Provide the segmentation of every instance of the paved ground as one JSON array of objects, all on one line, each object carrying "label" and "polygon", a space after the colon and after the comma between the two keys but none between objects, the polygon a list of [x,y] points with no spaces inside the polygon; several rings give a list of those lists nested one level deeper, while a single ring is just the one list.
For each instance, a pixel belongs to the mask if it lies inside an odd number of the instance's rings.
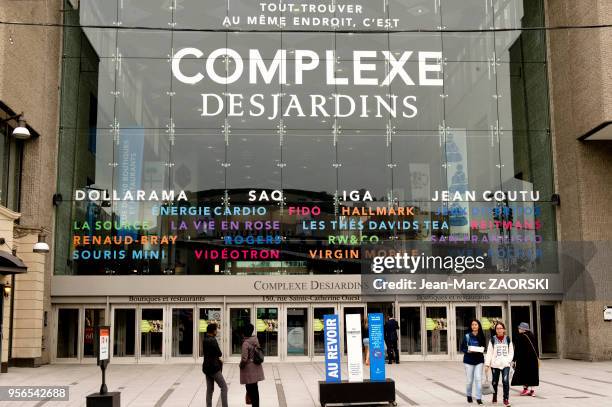
[{"label": "paved ground", "polygon": [[[108,376],[109,391],[121,391],[122,406],[136,407],[183,406],[204,406],[205,385],[199,366],[170,364],[162,365],[116,365],[109,365]],[[541,372],[541,385],[537,390],[537,397],[519,397],[517,388],[511,389],[511,401],[513,406],[612,406],[612,362],[594,363],[560,360],[544,360]],[[399,365],[387,365],[389,377],[396,381],[396,393],[398,406],[465,406],[463,365],[459,362],[406,362]],[[323,377],[323,363],[265,363],[266,382],[260,383],[261,407],[306,407],[319,406],[317,382]],[[70,402],[0,402],[0,406],[14,407],[21,406],[85,406],[85,396],[99,389],[101,375],[98,367],[91,365],[50,365],[35,369],[11,368],[8,374],[0,374],[0,385],[70,385]],[[229,406],[244,406],[244,386],[239,386],[239,370],[236,364],[226,364],[224,373],[229,384]],[[218,407],[218,388],[215,392],[213,405]],[[490,397],[485,396],[485,404],[490,405]]]}]

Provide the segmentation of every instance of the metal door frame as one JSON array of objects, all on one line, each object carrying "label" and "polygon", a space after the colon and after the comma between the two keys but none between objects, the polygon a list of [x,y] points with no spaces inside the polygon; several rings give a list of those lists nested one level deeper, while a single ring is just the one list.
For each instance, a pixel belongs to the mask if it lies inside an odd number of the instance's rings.
[{"label": "metal door frame", "polygon": [[[421,302],[398,302],[397,307],[395,311],[396,320],[400,323],[400,333],[399,338],[398,345],[400,352],[400,361],[423,361],[425,356],[425,345],[423,342],[423,335],[424,327],[423,323],[424,307],[425,304]],[[418,308],[419,312],[420,332],[421,352],[417,354],[402,353],[401,317],[401,308]]]},{"label": "metal door frame", "polygon": [[[112,363],[129,364],[137,364],[140,350],[140,344],[139,337],[140,331],[138,326],[139,316],[139,307],[135,304],[111,304],[109,325],[111,326],[110,351],[110,358]],[[134,356],[114,356],[114,346],[116,325],[115,324],[115,311],[118,309],[133,309],[135,312],[134,330],[135,334],[134,341]]]},{"label": "metal door frame", "polygon": [[[426,328],[422,330],[423,349],[424,357],[424,361],[440,361],[451,360],[451,340],[450,342],[451,334],[449,331],[451,329],[450,318],[451,305],[447,302],[443,303],[424,303],[422,311],[422,327]],[[444,354],[429,354],[428,351],[427,343],[426,314],[427,308],[446,308],[447,330],[447,352]]]}]

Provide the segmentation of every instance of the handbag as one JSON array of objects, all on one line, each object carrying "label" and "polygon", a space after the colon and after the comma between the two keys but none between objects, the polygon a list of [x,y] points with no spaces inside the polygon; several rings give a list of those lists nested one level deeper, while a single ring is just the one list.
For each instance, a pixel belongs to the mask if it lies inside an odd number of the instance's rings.
[{"label": "handbag", "polygon": [[261,365],[264,361],[264,355],[263,350],[259,347],[254,347],[253,352],[253,363],[257,365]]},{"label": "handbag", "polygon": [[245,403],[248,405],[252,405],[252,401],[250,396],[248,392],[246,392],[245,397]]},{"label": "handbag", "polygon": [[485,371],[485,380],[486,381],[482,382],[481,391],[483,395],[487,395],[494,394],[494,390],[492,385],[489,380],[488,374]]}]

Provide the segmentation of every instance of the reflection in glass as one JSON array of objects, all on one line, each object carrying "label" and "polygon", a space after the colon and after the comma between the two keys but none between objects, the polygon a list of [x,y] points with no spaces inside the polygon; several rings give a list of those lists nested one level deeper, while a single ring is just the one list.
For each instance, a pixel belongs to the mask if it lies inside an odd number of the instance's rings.
[{"label": "reflection in glass", "polygon": [[337,189],[337,181],[335,164],[336,158],[336,149],[333,143],[333,136],[322,134],[320,135],[289,135],[283,145],[283,161],[287,164],[283,169],[282,177],[283,189],[288,190],[294,189],[304,191],[304,196],[313,200],[318,200],[308,192],[326,192],[331,198]]},{"label": "reflection in glass", "polygon": [[518,337],[518,325],[522,322],[526,322],[530,326],[532,331],[537,338],[538,334],[532,322],[531,305],[511,305],[511,315],[512,326],[511,328],[506,325],[506,334],[512,337]]},{"label": "reflection in glass", "polygon": [[118,357],[135,356],[135,346],[136,336],[135,332],[136,318],[136,309],[114,309],[114,324],[113,328],[114,332],[113,345],[113,356]]},{"label": "reflection in glass", "polygon": [[281,162],[280,139],[278,135],[251,134],[245,134],[245,135],[233,137],[228,147],[228,161],[230,165],[227,169],[227,178],[228,188],[235,189],[239,189],[243,188],[254,189],[258,188],[279,189],[281,185]]},{"label": "reflection in glass", "polygon": [[[65,11],[58,190],[66,200],[76,188],[111,189],[186,190],[190,205],[218,205],[228,195],[245,193],[248,189],[284,189],[288,204],[321,205],[325,221],[338,218],[332,197],[339,190],[369,190],[378,202],[413,202],[422,220],[435,220],[432,192],[446,190],[535,190],[546,200],[552,193],[545,30],[525,30],[545,25],[542,0],[390,0],[385,3],[359,0],[365,17],[399,18],[400,30],[443,28],[451,32],[367,32],[380,26],[364,27],[360,20],[351,32],[316,32],[315,26],[301,27],[305,32],[274,31],[279,27],[247,24],[247,17],[260,14],[260,5],[254,1],[144,0],[104,1],[82,0],[78,9]],[[194,246],[211,247],[221,237],[219,232],[180,231],[177,246],[167,246],[167,259],[142,261],[130,259],[104,262],[72,259],[73,221],[148,220],[154,233],[172,233],[171,221],[192,221],[194,217],[153,217],[153,202],[115,203],[96,201],[75,201],[57,208],[58,231],[54,271],[58,274],[180,274],[247,273],[307,273],[360,272],[353,262],[308,258],[308,250],[329,248],[322,230],[305,231],[300,218],[277,209],[270,217],[282,220],[283,258],[277,263],[194,261]],[[246,70],[235,84],[213,83],[206,73],[206,56],[215,49],[234,48],[243,58]],[[374,50],[376,55],[361,62],[376,65],[376,71],[364,71],[362,77],[376,79],[377,85],[328,85],[324,53],[332,50],[337,58],[330,66],[336,77],[354,83],[354,50]],[[257,72],[257,84],[249,84],[249,50],[258,50],[267,68],[280,48],[286,50],[287,81],[281,81],[277,73],[267,85]],[[418,52],[442,52],[443,86],[420,86]],[[180,70],[189,77],[201,72],[205,78],[196,85],[183,83],[172,75],[170,53],[189,47],[199,48],[204,57],[189,56],[180,61]],[[318,68],[304,71],[301,84],[296,78],[296,50],[314,50],[320,58]],[[415,84],[408,84],[403,75],[396,75],[389,85],[381,83],[392,67],[383,50],[395,58],[413,52],[401,67]],[[291,117],[273,117],[272,95],[276,95],[282,112],[296,96],[304,107],[303,116],[293,107]],[[216,94],[225,105],[218,114],[205,116],[202,93]],[[542,207],[543,239],[555,239],[553,208]],[[251,95],[263,94],[266,114],[256,117],[248,114]],[[236,69],[235,61],[216,58],[212,69],[223,78]],[[244,116],[228,115],[231,94],[243,94]],[[354,115],[334,114],[334,95],[342,95],[340,111],[350,108],[349,97],[356,102]],[[321,95],[327,114],[312,114],[311,95]],[[445,233],[470,235],[459,216]],[[398,239],[429,239],[430,233],[396,232]],[[402,102],[408,96],[419,113],[411,118]],[[240,22],[228,28],[222,25],[225,16],[240,16]],[[289,12],[268,12],[268,16],[294,18]],[[428,71],[427,79],[442,79],[442,72]],[[384,106],[391,103],[397,95],[397,113]],[[511,28],[495,32],[466,32],[493,28]],[[100,235],[120,235],[125,231],[111,230]],[[231,30],[266,28],[256,33]],[[161,252],[160,244],[142,249]],[[355,5],[354,0],[342,0],[335,3]],[[337,11],[334,17],[356,17]]]},{"label": "reflection in glass", "polygon": [[199,343],[199,356],[203,356],[203,342],[206,334],[207,326],[213,323],[217,325],[217,334],[216,339],[219,344],[221,349],[223,341],[223,329],[221,323],[221,308],[200,308],[199,311],[198,331]]},{"label": "reflection in glass", "polygon": [[324,345],[324,315],[332,315],[335,313],[335,309],[332,307],[315,307],[313,310],[313,325],[314,347],[314,356],[320,356],[325,354]]},{"label": "reflection in glass", "polygon": [[308,339],[307,335],[308,327],[308,308],[287,308],[287,354],[290,356],[308,356]]},{"label": "reflection in glass", "polygon": [[400,307],[400,322],[399,320],[400,329],[401,353],[412,354],[419,354],[422,352],[421,341],[421,308],[417,306],[413,307]]},{"label": "reflection in glass", "polygon": [[163,328],[164,322],[163,313],[163,309],[159,308],[160,309],[142,309],[141,312],[140,328],[141,336],[141,357],[162,356],[163,348]]},{"label": "reflection in glass", "polygon": [[447,309],[444,307],[426,307],[426,319],[427,341],[427,354],[435,355],[448,354],[448,335],[447,328],[448,330]]},{"label": "reflection in glass", "polygon": [[558,352],[557,341],[557,330],[556,323],[555,304],[540,304],[539,309],[540,335],[541,339],[541,354],[555,354]]},{"label": "reflection in glass", "polygon": [[440,3],[442,19],[442,24],[445,28],[452,29],[462,28],[463,29],[481,29],[485,30],[493,27],[493,10],[490,6],[490,2],[481,0],[463,0],[459,2],[455,0],[441,0]]},{"label": "reflection in glass", "polygon": [[257,317],[255,327],[260,346],[266,356],[278,356],[278,334],[279,330],[278,323],[279,323],[278,316],[278,308],[257,308]]},{"label": "reflection in glass", "polygon": [[70,309],[60,308],[58,311],[57,356],[59,358],[77,358],[78,346],[78,329],[79,309]]},{"label": "reflection in glass", "polygon": [[85,311],[84,330],[83,347],[83,357],[96,357],[98,352],[99,344],[95,339],[95,334],[97,327],[105,325],[105,309],[94,309],[86,308]]},{"label": "reflection in glass", "polygon": [[[390,148],[387,144],[385,136],[381,135],[345,135],[340,137],[338,143],[338,160],[340,165],[338,172],[338,187],[340,191],[362,191],[362,195],[367,189],[375,201],[387,201],[391,189]],[[363,172],[364,159],[368,162],[368,170]]]},{"label": "reflection in glass", "polygon": [[476,319],[476,307],[469,307],[459,306],[455,308],[456,332],[456,348],[459,353],[461,352],[461,344],[466,334],[471,332],[471,320]]},{"label": "reflection in glass", "polygon": [[174,308],[172,311],[172,356],[193,356],[193,309],[189,308]]},{"label": "reflection in glass", "polygon": [[495,324],[499,321],[504,322],[502,316],[502,306],[482,306],[481,313],[482,314],[481,321],[482,326],[487,343],[490,341],[491,337],[495,335]]},{"label": "reflection in glass", "polygon": [[245,325],[251,322],[251,310],[248,308],[231,308],[229,317],[230,321],[231,345],[231,351],[232,355],[241,355],[242,349],[242,344],[244,336]]}]

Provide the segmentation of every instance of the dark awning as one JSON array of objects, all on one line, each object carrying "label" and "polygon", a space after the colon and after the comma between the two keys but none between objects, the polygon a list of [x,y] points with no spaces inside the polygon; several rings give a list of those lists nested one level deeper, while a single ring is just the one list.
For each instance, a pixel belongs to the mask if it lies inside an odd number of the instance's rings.
[{"label": "dark awning", "polygon": [[8,252],[4,251],[0,251],[0,275],[16,274],[27,273],[27,267],[22,260]]}]

